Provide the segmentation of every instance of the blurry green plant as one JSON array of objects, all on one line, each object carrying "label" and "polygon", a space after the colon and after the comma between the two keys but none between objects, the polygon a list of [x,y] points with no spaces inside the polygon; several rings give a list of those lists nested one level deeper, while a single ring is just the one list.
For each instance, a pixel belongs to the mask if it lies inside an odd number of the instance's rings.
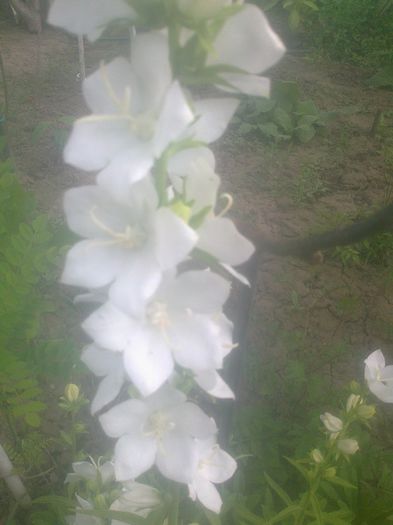
[{"label": "blurry green plant", "polygon": [[259,4],[266,12],[276,7],[281,7],[288,13],[288,24],[291,30],[295,31],[300,28],[304,19],[309,16],[310,12],[318,11],[318,6],[316,0],[260,0]]},{"label": "blurry green plant", "polygon": [[320,111],[312,100],[302,100],[300,91],[296,82],[290,81],[277,81],[273,84],[271,98],[248,98],[241,105],[233,121],[241,135],[258,135],[275,142],[293,140],[303,143],[311,141],[320,130],[326,127],[329,122],[341,115],[353,113],[357,109],[350,107],[334,111]]}]

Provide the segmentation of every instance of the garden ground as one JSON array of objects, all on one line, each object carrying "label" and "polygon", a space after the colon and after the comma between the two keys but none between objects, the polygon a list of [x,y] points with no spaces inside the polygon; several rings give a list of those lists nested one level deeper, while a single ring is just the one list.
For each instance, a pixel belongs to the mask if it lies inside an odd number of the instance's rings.
[{"label": "garden ground", "polygon": [[[370,133],[377,112],[392,110],[393,93],[366,87],[370,72],[346,65],[314,60],[300,52],[289,52],[272,74],[272,78],[297,81],[305,98],[311,98],[321,108],[327,110],[355,106],[356,111],[335,121],[325,132],[306,144],[287,143],[269,144],[257,137],[241,136],[234,125],[214,148],[218,161],[218,173],[222,176],[223,190],[235,196],[232,216],[248,229],[264,232],[267,236],[279,239],[296,237],[331,228],[378,209],[390,200],[393,181],[393,148],[386,139],[389,129],[385,125],[375,136]],[[252,404],[255,408],[267,402],[277,408],[277,417],[293,418],[297,405],[311,399],[311,375],[323,377],[325,404],[314,400],[319,411],[334,409],[333,398],[325,393],[352,379],[362,380],[364,359],[373,349],[382,348],[388,360],[393,361],[393,265],[389,260],[367,263],[350,249],[343,249],[316,262],[262,253],[259,258],[257,276],[252,286],[252,305],[246,343],[241,349],[245,374],[238,393],[240,410]],[[11,152],[19,175],[25,186],[35,192],[42,208],[57,217],[61,216],[61,198],[65,189],[92,180],[89,176],[62,164],[61,145],[69,126],[66,117],[77,117],[87,112],[82,99],[76,40],[47,28],[39,38],[0,20],[0,42],[10,93],[10,111],[8,123]],[[88,46],[86,58],[88,72],[95,69],[103,49],[108,57],[127,50],[128,42],[104,40],[95,47]],[[284,383],[292,377],[299,388],[291,400],[283,400],[288,390]],[[301,416],[293,425],[302,425]]]}]

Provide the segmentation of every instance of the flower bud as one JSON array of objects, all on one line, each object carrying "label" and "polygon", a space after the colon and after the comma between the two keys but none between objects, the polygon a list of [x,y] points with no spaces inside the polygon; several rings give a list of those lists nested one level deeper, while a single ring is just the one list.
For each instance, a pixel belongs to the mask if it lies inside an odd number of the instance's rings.
[{"label": "flower bud", "polygon": [[375,415],[376,411],[375,406],[371,405],[363,405],[359,407],[357,412],[358,412],[359,417],[363,418],[364,419],[370,419]]},{"label": "flower bud", "polygon": [[337,445],[338,449],[343,453],[347,455],[351,455],[356,453],[359,449],[359,447],[358,442],[354,439],[342,439],[338,440]]},{"label": "flower bud", "polygon": [[330,479],[335,477],[336,475],[336,468],[334,467],[330,467],[325,470],[324,475],[325,479]]},{"label": "flower bud", "polygon": [[171,211],[174,213],[185,222],[188,223],[191,217],[191,208],[185,204],[181,201],[176,202],[170,206]]},{"label": "flower bud", "polygon": [[178,6],[181,12],[186,15],[198,20],[214,16],[224,7],[231,4],[231,0],[178,0]]},{"label": "flower bud", "polygon": [[64,392],[66,399],[71,403],[76,401],[79,397],[80,391],[78,386],[74,384],[71,383],[66,385]]},{"label": "flower bud", "polygon": [[348,398],[347,400],[346,407],[346,411],[349,412],[353,409],[355,408],[362,403],[363,400],[362,399],[360,395],[355,394],[351,394]]},{"label": "flower bud", "polygon": [[341,419],[338,418],[327,412],[326,412],[320,416],[321,421],[329,432],[336,433],[341,431],[343,427],[343,423]]},{"label": "flower bud", "polygon": [[323,462],[324,459],[322,454],[319,449],[313,449],[311,452],[311,456],[314,462],[318,464]]}]

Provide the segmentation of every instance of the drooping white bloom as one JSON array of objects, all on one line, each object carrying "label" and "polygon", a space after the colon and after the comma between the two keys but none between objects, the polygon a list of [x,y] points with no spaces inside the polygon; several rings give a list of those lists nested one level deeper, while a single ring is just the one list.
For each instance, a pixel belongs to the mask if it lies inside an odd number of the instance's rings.
[{"label": "drooping white bloom", "polygon": [[223,381],[215,375],[213,379],[204,376],[222,367],[224,357],[232,348],[232,325],[220,311],[229,294],[230,284],[225,279],[211,272],[205,271],[189,271],[174,277],[167,276],[156,292],[143,302],[140,298],[126,293],[124,287],[114,287],[112,296],[115,304],[107,303],[91,314],[82,326],[96,344],[106,349],[123,353],[126,372],[135,385],[143,395],[149,395],[159,388],[169,377],[173,370],[174,362],[197,373],[197,382],[204,388],[212,391],[220,389],[224,393]]},{"label": "drooping white bloom", "polygon": [[218,86],[229,91],[239,91],[245,94],[257,96],[268,96],[270,88],[269,79],[257,75],[268,69],[280,60],[285,52],[285,48],[278,36],[274,33],[262,11],[256,5],[246,4],[239,12],[227,20],[213,43],[213,50],[207,57],[207,66],[224,65],[230,65],[241,69],[246,73],[227,73],[220,75],[231,87]]},{"label": "drooping white bloom", "polygon": [[384,356],[381,350],[377,350],[370,354],[365,361],[365,378],[371,392],[381,400],[388,403],[393,403],[393,365],[386,366]]},{"label": "drooping white bloom", "polygon": [[[162,502],[161,496],[158,490],[150,486],[133,481],[125,483],[123,491],[119,497],[111,504],[110,511],[127,512],[146,518],[154,508],[161,504]],[[126,525],[125,523],[117,520],[112,520],[111,525]]]},{"label": "drooping white bloom", "polygon": [[326,412],[320,416],[320,418],[326,429],[330,432],[334,434],[335,434],[341,431],[343,427],[343,423],[341,419],[331,414],[331,413]]},{"label": "drooping white bloom", "polygon": [[114,459],[116,479],[122,481],[134,479],[148,470],[155,464],[161,473],[168,478],[181,483],[190,483],[193,478],[198,458],[195,438],[206,439],[216,433],[216,426],[213,420],[203,413],[198,406],[187,402],[184,394],[166,385],[154,394],[142,400],[132,399],[115,406],[99,418],[105,432],[110,437],[119,438],[116,444]]},{"label": "drooping white bloom", "polygon": [[125,380],[125,373],[123,363],[122,356],[96,346],[92,344],[87,347],[82,353],[81,360],[97,377],[103,378],[100,383],[95,396],[92,401],[91,408],[92,415],[96,413],[117,397]]},{"label": "drooping white bloom", "polygon": [[[179,194],[183,195],[186,202],[192,202],[192,211],[194,215],[207,208],[211,210],[206,216],[202,224],[197,229],[199,237],[197,247],[207,252],[218,260],[226,270],[244,282],[244,278],[234,271],[232,267],[237,266],[247,261],[254,252],[254,247],[250,241],[240,234],[231,220],[223,216],[223,212],[215,215],[214,210],[216,203],[220,180],[214,169],[215,165],[213,153],[206,148],[196,148],[183,151],[172,158],[169,164],[169,174],[173,185]],[[230,196],[225,195],[226,199],[230,200]]]},{"label": "drooping white bloom", "polygon": [[104,485],[114,479],[114,470],[113,463],[107,461],[101,464],[101,462],[95,463],[91,457],[91,462],[86,461],[76,462],[72,463],[73,472],[68,474],[65,480],[65,483],[73,483],[82,480],[99,482]]},{"label": "drooping white bloom", "polygon": [[61,282],[72,285],[90,288],[100,288],[114,283],[136,301],[144,300],[153,293],[160,281],[163,271],[173,268],[180,262],[185,259],[196,243],[198,234],[168,208],[157,209],[158,199],[150,176],[134,184],[131,189],[119,199],[111,196],[108,191],[99,186],[87,186],[68,190],[65,195],[64,204],[68,224],[71,230],[87,239],[79,242],[68,252]]},{"label": "drooping white bloom", "polygon": [[61,28],[78,35],[86,35],[91,42],[100,37],[105,29],[107,24],[118,19],[125,19],[132,21],[135,15],[134,11],[126,0],[54,0],[51,4],[48,15],[48,23]]},{"label": "drooping white bloom", "polygon": [[237,467],[236,461],[216,444],[214,438],[210,438],[206,440],[197,440],[197,447],[198,461],[192,482],[188,484],[190,496],[193,500],[197,499],[207,508],[215,513],[219,513],[222,505],[222,499],[214,484],[224,482],[231,478]]}]

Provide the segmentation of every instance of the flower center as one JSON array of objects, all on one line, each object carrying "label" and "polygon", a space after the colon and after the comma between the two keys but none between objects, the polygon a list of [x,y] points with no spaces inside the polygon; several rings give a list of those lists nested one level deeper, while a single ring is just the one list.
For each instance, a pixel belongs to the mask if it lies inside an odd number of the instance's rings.
[{"label": "flower center", "polygon": [[144,428],[145,435],[154,437],[158,440],[163,438],[165,434],[171,430],[175,427],[175,422],[171,421],[167,414],[157,411],[151,414],[148,419]]},{"label": "flower center", "polygon": [[108,226],[97,216],[96,211],[96,206],[90,210],[90,215],[93,222],[104,232],[114,239],[109,242],[116,244],[121,244],[129,248],[137,248],[143,244],[146,238],[145,232],[137,225],[132,226],[128,224],[125,228],[124,232],[117,232]]},{"label": "flower center", "polygon": [[167,307],[166,303],[156,302],[152,302],[147,308],[147,318],[149,323],[163,331],[164,331],[169,327],[170,323],[170,318]]}]

